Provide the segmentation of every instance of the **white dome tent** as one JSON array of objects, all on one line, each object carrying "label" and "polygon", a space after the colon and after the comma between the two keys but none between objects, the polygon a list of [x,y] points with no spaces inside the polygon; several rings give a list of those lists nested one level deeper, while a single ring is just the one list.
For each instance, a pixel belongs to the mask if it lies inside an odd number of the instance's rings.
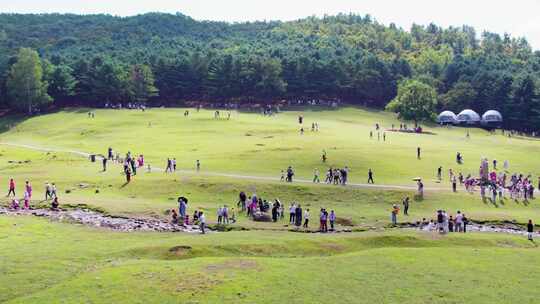
[{"label": "white dome tent", "polygon": [[501,113],[495,110],[488,110],[482,115],[482,119],[481,121],[483,125],[498,125],[502,123],[503,119]]},{"label": "white dome tent", "polygon": [[442,124],[456,124],[458,121],[457,116],[451,111],[444,111],[440,113],[437,118],[437,122],[441,123]]},{"label": "white dome tent", "polygon": [[457,116],[458,123],[463,124],[476,124],[480,122],[481,120],[479,114],[472,110],[468,109],[466,109],[459,113]]}]

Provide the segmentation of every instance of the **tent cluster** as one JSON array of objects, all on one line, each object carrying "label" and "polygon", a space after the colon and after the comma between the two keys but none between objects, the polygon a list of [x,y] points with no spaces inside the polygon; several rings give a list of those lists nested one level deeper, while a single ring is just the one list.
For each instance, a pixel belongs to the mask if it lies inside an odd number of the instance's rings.
[{"label": "tent cluster", "polygon": [[499,126],[503,120],[502,116],[499,112],[495,110],[491,110],[487,111],[481,116],[477,113],[470,109],[466,109],[456,115],[456,114],[450,111],[444,111],[439,114],[437,118],[437,122],[444,124],[476,125],[481,124],[485,126]]}]

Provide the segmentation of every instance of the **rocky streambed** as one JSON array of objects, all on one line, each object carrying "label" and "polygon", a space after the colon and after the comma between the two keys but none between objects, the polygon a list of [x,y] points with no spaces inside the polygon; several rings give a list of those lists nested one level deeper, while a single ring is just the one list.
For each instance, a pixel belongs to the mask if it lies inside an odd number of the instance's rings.
[{"label": "rocky streambed", "polygon": [[[55,211],[48,209],[13,210],[0,206],[0,215],[19,216],[30,216],[45,217],[53,221],[60,222],[81,224],[92,227],[97,227],[126,232],[139,231],[172,232],[200,233],[199,227],[195,225],[189,225],[183,226],[159,219],[120,217],[113,216],[87,209],[72,209]],[[523,227],[515,223],[510,222],[490,223],[470,222],[467,226],[467,232],[484,232],[526,235],[527,233]],[[420,226],[416,224],[401,224],[398,228],[407,229],[415,229],[425,231],[430,231],[429,226]],[[540,231],[536,231],[534,235],[540,235]],[[351,232],[351,230],[346,230],[345,232]]]},{"label": "rocky streambed", "polygon": [[[512,234],[527,235],[527,232],[525,228],[517,224],[509,222],[495,223],[473,222],[469,222],[466,227],[467,232],[482,232],[499,233]],[[404,228],[421,230],[422,231],[438,231],[434,227],[432,228],[426,225],[421,227],[417,225],[406,225]],[[540,231],[536,231],[534,235],[540,235]]]},{"label": "rocky streambed", "polygon": [[46,217],[53,221],[82,224],[88,226],[105,228],[113,230],[129,232],[134,231],[180,232],[201,233],[198,226],[187,225],[185,226],[174,224],[170,222],[156,219],[119,217],[111,216],[95,211],[83,209],[63,210],[55,211],[47,209],[15,210],[8,209],[4,207],[0,207],[0,214],[14,216],[22,216],[27,215],[31,216]]}]

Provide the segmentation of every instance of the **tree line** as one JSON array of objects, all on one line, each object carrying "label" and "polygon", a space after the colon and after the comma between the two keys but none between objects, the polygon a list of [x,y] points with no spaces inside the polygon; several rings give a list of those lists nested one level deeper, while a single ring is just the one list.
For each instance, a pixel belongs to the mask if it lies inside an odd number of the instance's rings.
[{"label": "tree line", "polygon": [[[267,22],[233,23],[198,21],[181,14],[174,15],[154,13],[130,17],[115,17],[107,15],[92,15],[48,14],[38,15],[0,14],[0,104],[4,107],[29,112],[48,107],[52,104],[98,106],[108,103],[145,102],[164,105],[193,100],[255,103],[297,98],[338,99],[350,103],[393,110],[406,119],[430,120],[436,112],[443,110],[461,111],[467,107],[481,113],[490,109],[497,109],[504,115],[506,127],[527,130],[540,130],[540,52],[532,50],[526,39],[486,32],[478,34],[469,26],[443,28],[433,24],[425,26],[414,25],[407,31],[392,24],[382,25],[368,15],[344,14],[320,18],[312,17],[290,22]],[[423,96],[412,104],[400,103],[402,96]]]}]

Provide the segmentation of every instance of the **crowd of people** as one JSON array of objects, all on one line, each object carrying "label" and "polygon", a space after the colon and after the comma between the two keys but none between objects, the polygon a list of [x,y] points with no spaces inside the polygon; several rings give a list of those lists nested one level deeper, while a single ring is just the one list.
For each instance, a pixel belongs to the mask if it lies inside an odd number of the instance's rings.
[{"label": "crowd of people", "polygon": [[[14,179],[10,177],[8,188],[8,192],[6,196],[11,199],[10,208],[14,210],[21,210],[19,209],[28,210],[32,209],[30,204],[32,197],[33,193],[33,189],[31,184],[28,180],[25,181],[23,197],[21,199],[17,199],[16,192],[16,183]],[[46,182],[44,192],[45,196],[43,201],[51,201],[51,210],[59,210],[59,204],[57,192],[57,188],[55,183]]]},{"label": "crowd of people", "polygon": [[[452,169],[448,169],[448,176],[452,187],[452,191],[457,192],[457,184],[461,185],[469,192],[475,192],[479,187],[482,199],[494,202],[503,200],[507,197],[517,200],[521,199],[526,200],[534,198],[534,182],[531,176],[520,173],[509,174],[509,162],[505,159],[502,168],[494,158],[490,163],[487,159],[482,159],[478,175],[457,173]],[[287,209],[278,199],[269,201],[254,194],[248,197],[241,191],[237,205],[238,209],[248,217],[254,218],[258,213],[270,213],[272,222],[277,222],[285,218],[288,209],[289,223],[297,228],[302,227],[306,229],[310,228],[312,215],[309,208],[303,209],[299,203],[293,201]],[[455,216],[449,214],[443,210],[438,210],[435,220],[422,220],[418,225],[425,230],[436,230],[442,233],[455,232],[467,232],[468,219],[459,210]],[[107,161],[113,161],[123,166],[123,173],[126,177],[126,185],[137,174],[137,170],[145,167],[145,160],[143,155],[134,156],[128,151],[123,159],[120,154],[109,147],[107,157],[103,157],[103,171],[107,171]],[[181,196],[178,200],[178,210],[171,210],[172,221],[180,225],[199,225],[204,233],[206,222],[205,214],[200,210],[195,210],[191,219],[187,213],[188,199]],[[322,183],[337,185],[347,185],[350,169],[345,165],[343,168],[329,167],[322,181],[320,169],[315,168],[313,172],[313,183]],[[20,201],[15,198],[15,182],[11,178],[9,186],[8,197],[14,196],[11,202],[12,209],[29,209],[32,196],[32,187],[26,180],[24,195]],[[315,216],[319,221],[319,232],[333,231],[335,227],[336,216],[334,210],[328,212],[324,207]],[[217,224],[225,225],[235,223],[237,219],[235,208],[230,208],[226,205],[221,205],[216,212]],[[55,183],[45,183],[45,201],[51,200],[51,208],[58,210],[59,206],[57,192]],[[281,181],[292,182],[295,175],[294,167],[290,166],[285,170],[281,170]],[[393,204],[391,211],[391,223],[397,224],[398,217],[401,212],[400,204]],[[174,173],[177,169],[176,158],[168,158],[165,173]],[[410,200],[407,196],[402,202],[404,216],[409,215]],[[386,141],[386,133],[382,131],[381,127],[378,123],[374,125],[379,139]],[[401,124],[398,130],[405,131],[422,132],[420,126],[410,130],[405,124]],[[417,179],[418,195],[423,198],[424,185],[421,179]],[[455,161],[458,166],[464,164],[464,159],[461,153],[457,151]],[[371,167],[368,171],[367,183],[374,184],[374,174]],[[443,176],[443,169],[440,165],[437,169],[437,179],[442,182]],[[313,132],[320,131],[318,122],[311,122],[311,128]],[[273,107],[266,107],[264,115],[272,115]],[[298,124],[303,125],[305,121],[303,115],[298,115]],[[421,147],[416,147],[417,159],[421,160]],[[324,149],[321,157],[324,164],[327,160],[327,153]],[[217,109],[214,113],[214,118],[221,118],[221,112]],[[200,161],[196,160],[196,169],[200,170]],[[96,115],[91,111],[88,116],[92,118]],[[189,117],[189,111],[185,110],[184,116]],[[537,183],[540,190],[540,176]],[[369,136],[373,138],[373,130]],[[393,124],[391,130],[395,130]]]},{"label": "crowd of people", "polygon": [[[309,207],[303,210],[301,205],[296,202],[292,202],[287,209],[283,203],[278,199],[275,199],[272,204],[267,200],[259,197],[255,194],[248,196],[243,191],[239,193],[239,199],[237,205],[241,212],[245,212],[246,216],[249,217],[254,218],[257,213],[265,213],[269,211],[271,212],[271,222],[277,222],[284,219],[288,209],[289,220],[289,224],[295,226],[297,229],[301,227],[308,229],[310,224],[311,215]],[[325,208],[321,208],[319,215],[319,231],[323,232],[334,231],[335,227],[336,215],[333,209],[329,214]],[[328,229],[328,223],[330,223],[330,229]]]},{"label": "crowd of people", "polygon": [[[480,165],[478,175],[467,174],[466,176],[461,172],[455,172],[452,168],[448,169],[448,180],[450,181],[453,192],[457,192],[458,185],[463,186],[466,192],[473,193],[479,189],[480,195],[483,201],[490,200],[494,203],[502,201],[508,197],[513,200],[520,200],[527,201],[534,198],[535,189],[533,177],[530,174],[526,175],[522,173],[509,173],[509,161],[505,160],[502,168],[497,167],[498,163],[496,159],[491,160],[491,169],[489,159],[483,158]],[[437,179],[439,182],[443,180],[443,169],[440,165],[437,169]],[[463,164],[463,156],[458,152],[455,160],[459,164]],[[540,177],[538,177],[538,189],[540,189]]]},{"label": "crowd of people", "polygon": [[435,216],[435,220],[433,219],[428,220],[424,217],[421,221],[417,222],[417,226],[422,230],[429,231],[436,231],[442,234],[445,234],[449,232],[456,232],[467,233],[467,225],[469,224],[469,220],[464,213],[458,210],[455,216],[449,214],[444,210],[437,210]]}]

